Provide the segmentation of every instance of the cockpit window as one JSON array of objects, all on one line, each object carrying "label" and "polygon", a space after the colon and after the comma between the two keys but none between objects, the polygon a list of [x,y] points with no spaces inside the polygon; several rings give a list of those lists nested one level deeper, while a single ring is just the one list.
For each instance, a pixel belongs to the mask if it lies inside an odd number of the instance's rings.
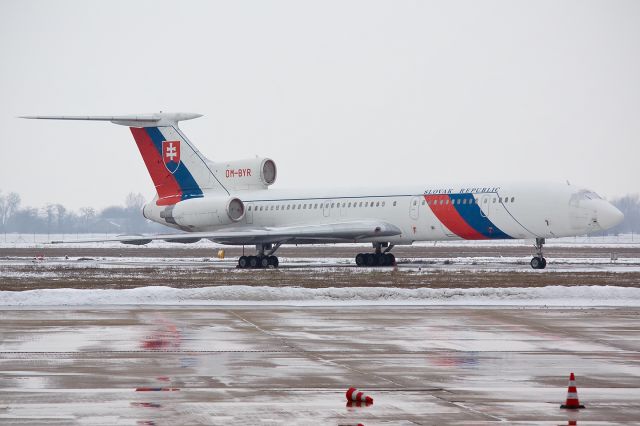
[{"label": "cockpit window", "polygon": [[603,198],[598,195],[598,194],[594,192],[589,190],[583,189],[573,194],[571,198],[571,203],[574,204],[582,200],[599,200]]}]

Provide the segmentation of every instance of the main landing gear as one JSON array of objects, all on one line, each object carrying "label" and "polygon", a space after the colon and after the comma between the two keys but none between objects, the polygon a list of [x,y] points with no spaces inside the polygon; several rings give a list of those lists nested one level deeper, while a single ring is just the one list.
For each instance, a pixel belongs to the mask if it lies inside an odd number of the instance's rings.
[{"label": "main landing gear", "polygon": [[[393,266],[396,262],[395,256],[390,251],[394,246],[387,243],[372,243],[376,253],[360,253],[356,255],[355,259],[357,267],[370,266]],[[383,253],[382,249],[384,246],[385,248]]]},{"label": "main landing gear", "polygon": [[256,245],[257,255],[253,256],[242,256],[239,258],[237,267],[244,269],[248,268],[257,269],[272,267],[277,268],[279,264],[278,256],[273,255],[282,243],[278,243],[274,246],[267,244],[262,244]]},{"label": "main landing gear", "polygon": [[536,250],[536,255],[532,259],[530,263],[533,269],[545,269],[547,262],[543,255],[543,246],[545,243],[545,238],[536,238],[535,248]]}]

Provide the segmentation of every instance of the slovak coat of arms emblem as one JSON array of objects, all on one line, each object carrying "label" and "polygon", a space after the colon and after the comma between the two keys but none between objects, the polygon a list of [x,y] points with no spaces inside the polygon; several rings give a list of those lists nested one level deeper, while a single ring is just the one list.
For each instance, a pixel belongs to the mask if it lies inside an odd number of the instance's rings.
[{"label": "slovak coat of arms emblem", "polygon": [[180,141],[162,141],[162,156],[164,164],[168,171],[172,174],[176,172],[180,165]]}]

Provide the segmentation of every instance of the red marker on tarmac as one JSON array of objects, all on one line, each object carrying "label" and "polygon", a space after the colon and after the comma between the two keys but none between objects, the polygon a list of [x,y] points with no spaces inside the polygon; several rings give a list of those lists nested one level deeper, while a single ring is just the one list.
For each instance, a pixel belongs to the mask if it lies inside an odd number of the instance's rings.
[{"label": "red marker on tarmac", "polygon": [[366,395],[362,392],[360,392],[355,388],[352,387],[347,390],[346,395],[346,399],[351,402],[357,402],[364,403],[367,405],[373,404],[373,399],[369,396]]},{"label": "red marker on tarmac", "polygon": [[581,409],[586,407],[580,404],[579,402],[575,380],[574,372],[571,372],[569,381],[568,388],[567,398],[565,404],[561,405],[560,408],[567,409]]}]

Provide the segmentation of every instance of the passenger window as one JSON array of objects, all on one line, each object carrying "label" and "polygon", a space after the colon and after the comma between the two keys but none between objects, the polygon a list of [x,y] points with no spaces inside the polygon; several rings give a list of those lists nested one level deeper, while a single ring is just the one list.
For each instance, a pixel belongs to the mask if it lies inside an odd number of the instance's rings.
[{"label": "passenger window", "polygon": [[513,203],[515,198],[516,197],[511,197],[511,202]]},{"label": "passenger window", "polygon": [[483,202],[486,204],[487,202],[487,198],[485,198]]},{"label": "passenger window", "polygon": [[378,202],[380,201],[376,202],[376,207],[379,207],[380,206],[380,202]]},{"label": "passenger window", "polygon": [[386,206],[385,205],[385,201],[382,201],[382,207]]},{"label": "passenger window", "polygon": [[394,201],[393,204],[393,206],[397,206],[397,201]]},{"label": "passenger window", "polygon": [[364,205],[364,207],[368,207],[368,202],[365,202]]},{"label": "passenger window", "polygon": [[498,202],[501,203],[502,203],[502,197],[498,197]]},{"label": "passenger window", "polygon": [[421,204],[424,205],[425,205],[425,200],[422,200]]},{"label": "passenger window", "polygon": [[287,210],[290,210],[290,205],[287,205]]},{"label": "passenger window", "polygon": [[444,204],[444,200],[442,199],[441,198],[439,203],[440,205]]},{"label": "passenger window", "polygon": [[413,203],[414,207],[415,206],[417,205],[417,201],[414,200]]},{"label": "passenger window", "polygon": [[370,207],[374,207],[374,202],[371,202],[370,205]]},{"label": "passenger window", "polygon": [[349,209],[350,208],[352,204],[350,201],[348,204]]},{"label": "passenger window", "polygon": [[317,209],[318,208],[318,204],[314,204],[314,209]]},{"label": "passenger window", "polygon": [[280,208],[279,204],[277,207],[276,205],[276,210],[279,210]]},{"label": "passenger window", "polygon": [[496,203],[496,198],[495,197],[492,199],[493,203]]},{"label": "passenger window", "polygon": [[508,203],[509,199],[508,197],[505,197],[504,202],[507,203]]}]

